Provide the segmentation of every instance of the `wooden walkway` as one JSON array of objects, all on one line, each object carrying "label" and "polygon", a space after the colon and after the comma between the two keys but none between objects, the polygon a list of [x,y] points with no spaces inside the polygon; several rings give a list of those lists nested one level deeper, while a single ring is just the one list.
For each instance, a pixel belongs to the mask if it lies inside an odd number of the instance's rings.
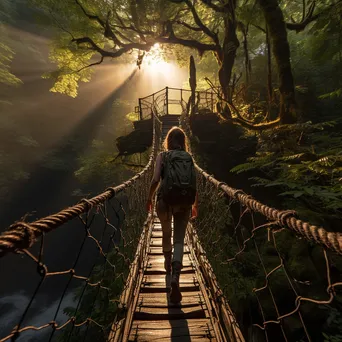
[{"label": "wooden walkway", "polygon": [[[164,258],[162,250],[162,230],[160,222],[155,212],[136,254],[136,260],[133,264],[132,275],[128,283],[127,292],[123,294],[122,299],[123,306],[126,310],[125,318],[112,328],[114,333],[109,338],[109,342],[159,342],[163,341],[196,342],[204,341],[223,342],[227,341],[244,342],[243,338],[230,309],[216,283],[216,278],[194,231],[190,223],[186,233],[184,249],[183,266],[180,277],[180,288],[183,298],[181,303],[175,305],[169,301],[171,275],[167,275],[164,266]],[[165,115],[160,118],[162,122],[162,140],[164,140],[169,129],[174,126],[179,126],[179,115]]]},{"label": "wooden walkway", "polygon": [[162,251],[162,232],[160,223],[158,218],[154,218],[154,222],[152,230],[152,236],[148,250],[146,266],[143,271],[143,279],[138,296],[137,304],[134,313],[128,341],[148,342],[149,341],[177,341],[181,342],[196,341],[225,341],[220,333],[216,318],[211,315],[211,304],[194,253],[189,250],[188,239],[186,238],[184,250],[183,267],[180,278],[180,287],[183,297],[181,304],[175,305],[169,301],[170,275],[166,275],[164,268],[164,257]]}]

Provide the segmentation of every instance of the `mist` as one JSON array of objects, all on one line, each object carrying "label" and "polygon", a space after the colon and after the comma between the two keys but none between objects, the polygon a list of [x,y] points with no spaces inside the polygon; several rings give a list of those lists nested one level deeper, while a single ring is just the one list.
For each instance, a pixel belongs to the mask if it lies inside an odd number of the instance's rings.
[{"label": "mist", "polygon": [[[0,109],[1,113],[0,128],[0,163],[2,167],[0,174],[2,187],[0,213],[2,231],[15,221],[24,218],[29,221],[51,214],[78,202],[80,198],[74,196],[75,190],[86,187],[88,196],[94,195],[107,187],[101,181],[84,184],[74,175],[80,166],[80,157],[86,158],[93,152],[92,147],[93,141],[100,141],[109,146],[114,156],[116,152],[115,140],[118,136],[126,134],[133,128],[132,123],[126,119],[127,110],[132,112],[138,103],[138,98],[146,96],[167,86],[180,88],[187,79],[187,70],[170,63],[164,70],[154,70],[153,66],[142,66],[140,71],[135,64],[125,64],[107,60],[101,65],[94,67],[94,73],[89,83],[81,83],[76,98],[51,92],[52,80],[42,78],[42,74],[57,69],[48,59],[50,39],[36,33],[37,29],[26,23],[16,26],[6,26],[9,38],[16,53],[11,66],[11,72],[21,79],[22,85],[12,87],[0,84]],[[28,260],[18,255],[10,255],[0,259],[0,271],[6,281],[1,282],[0,315],[0,339],[16,325],[33,292],[39,278],[32,260]],[[49,247],[45,252],[45,260],[49,260],[48,267],[55,271],[68,269],[75,243],[79,242],[83,231],[67,227],[52,232],[45,243]],[[56,283],[48,281],[40,291],[33,304],[29,321],[24,324],[38,326],[52,320],[60,295],[58,289],[63,288],[62,279]],[[78,284],[71,285],[59,311],[58,320],[65,318],[63,307],[72,305],[72,291]],[[46,330],[38,334],[30,332],[24,333],[20,341],[46,340]],[[87,274],[88,268],[85,261],[81,274]],[[128,178],[133,173],[128,170],[122,175]],[[117,182],[114,173],[112,186]]]}]

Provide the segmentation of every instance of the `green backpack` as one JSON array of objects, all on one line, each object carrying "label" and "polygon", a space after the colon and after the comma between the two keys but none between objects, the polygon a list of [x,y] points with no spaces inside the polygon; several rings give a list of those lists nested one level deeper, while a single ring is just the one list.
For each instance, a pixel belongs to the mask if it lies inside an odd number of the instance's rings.
[{"label": "green backpack", "polygon": [[171,150],[163,153],[162,160],[163,160],[162,167],[161,196],[165,203],[173,206],[178,205],[182,207],[190,206],[194,203],[196,194],[196,174],[193,160],[190,154],[183,150]]}]

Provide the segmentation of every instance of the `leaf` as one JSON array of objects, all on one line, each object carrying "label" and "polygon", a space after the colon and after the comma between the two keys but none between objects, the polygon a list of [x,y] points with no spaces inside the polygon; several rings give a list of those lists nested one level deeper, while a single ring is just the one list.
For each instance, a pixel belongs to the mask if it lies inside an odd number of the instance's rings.
[{"label": "leaf", "polygon": [[18,142],[24,146],[31,147],[38,147],[39,145],[39,143],[30,136],[21,136],[18,138]]},{"label": "leaf", "polygon": [[324,94],[319,96],[320,99],[329,99],[338,98],[342,96],[342,88],[340,88],[338,89],[333,91],[329,93]]},{"label": "leaf", "polygon": [[303,195],[304,195],[304,192],[302,191],[289,191],[281,193],[280,192],[279,196],[285,196],[290,195],[294,197],[294,198],[298,198]]}]

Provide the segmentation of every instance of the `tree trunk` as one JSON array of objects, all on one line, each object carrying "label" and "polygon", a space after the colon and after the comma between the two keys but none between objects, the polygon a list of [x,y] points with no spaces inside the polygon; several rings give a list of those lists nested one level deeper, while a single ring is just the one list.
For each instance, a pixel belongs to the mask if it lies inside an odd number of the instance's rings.
[{"label": "tree trunk", "polygon": [[251,70],[251,62],[249,58],[248,43],[248,24],[247,26],[242,32],[244,38],[243,41],[243,45],[245,60],[245,85],[247,89],[249,87]]},{"label": "tree trunk", "polygon": [[[231,7],[228,14],[227,12],[224,20],[225,26],[225,34],[222,49],[219,58],[220,64],[220,68],[218,74],[224,100],[231,102],[232,100],[232,93],[229,86],[236,55],[236,51],[239,46],[239,40],[237,39],[236,30],[235,11],[235,7],[233,14]],[[227,117],[231,117],[230,111],[227,106],[223,114]]]},{"label": "tree trunk", "polygon": [[296,108],[294,84],[290,59],[290,50],[287,37],[286,27],[282,11],[278,4],[278,0],[258,0],[265,16],[266,24],[268,27],[273,52],[277,65],[280,84],[279,91],[280,89],[280,122],[283,124],[287,124],[296,122]]},{"label": "tree trunk", "polygon": [[271,45],[269,37],[269,30],[267,24],[266,27],[266,39],[267,59],[267,72],[268,76],[267,79],[268,99],[268,119],[271,119],[271,109],[273,101],[273,96],[272,77],[272,69],[271,50]]}]

